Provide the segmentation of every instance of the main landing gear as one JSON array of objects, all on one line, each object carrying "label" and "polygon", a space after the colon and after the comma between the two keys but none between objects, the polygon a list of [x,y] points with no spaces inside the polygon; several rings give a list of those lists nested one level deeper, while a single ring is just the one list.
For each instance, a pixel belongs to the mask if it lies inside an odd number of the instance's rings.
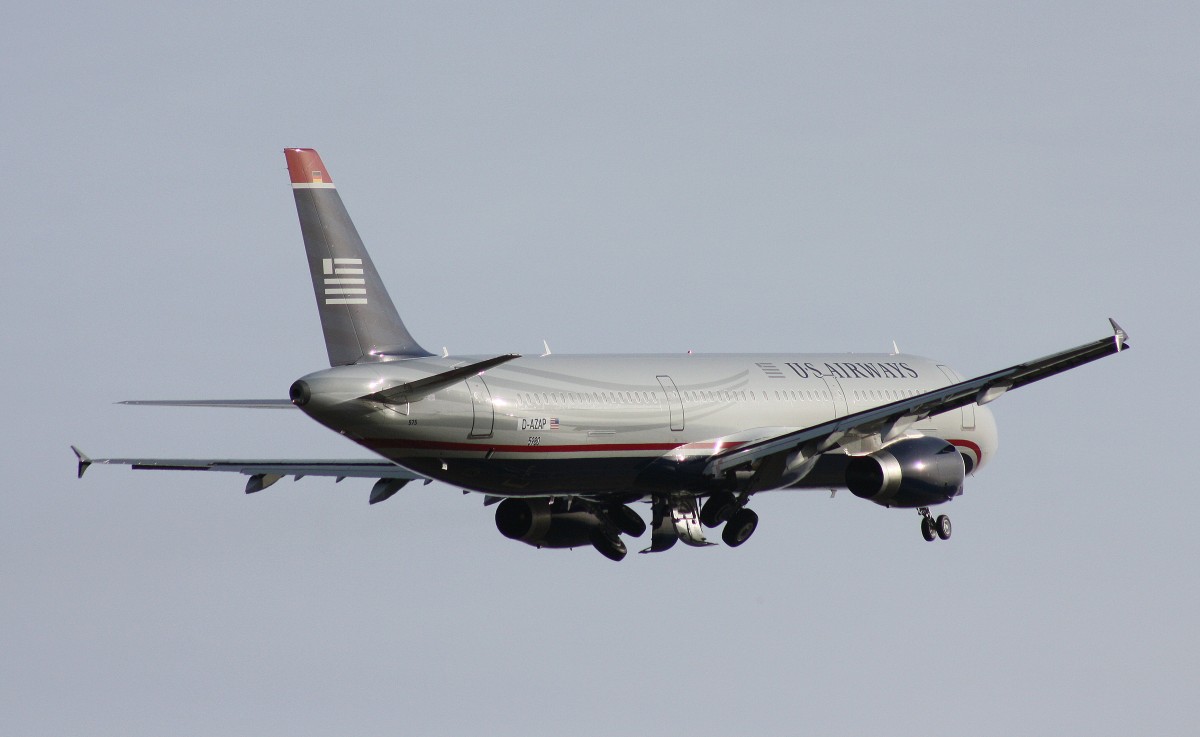
[{"label": "main landing gear", "polygon": [[609,559],[620,562],[627,554],[627,548],[617,533],[602,528],[598,528],[590,534],[590,541],[596,550]]},{"label": "main landing gear", "polygon": [[928,507],[921,507],[917,509],[921,516],[921,529],[922,535],[926,541],[932,541],[938,538],[946,541],[950,538],[952,531],[952,527],[950,519],[947,515],[940,515],[935,519],[932,515]]},{"label": "main landing gear", "polygon": [[752,510],[745,507],[748,495],[737,497],[729,492],[718,492],[709,497],[701,509],[700,520],[705,527],[714,528],[724,523],[725,527],[722,532],[722,540],[730,547],[740,546],[754,533],[758,523],[758,515]]},{"label": "main landing gear", "polygon": [[607,523],[593,530],[589,537],[591,543],[598,552],[613,561],[620,561],[627,555],[627,549],[620,535],[625,534],[639,538],[648,528],[643,518],[624,504],[616,504],[604,510],[599,516]]}]

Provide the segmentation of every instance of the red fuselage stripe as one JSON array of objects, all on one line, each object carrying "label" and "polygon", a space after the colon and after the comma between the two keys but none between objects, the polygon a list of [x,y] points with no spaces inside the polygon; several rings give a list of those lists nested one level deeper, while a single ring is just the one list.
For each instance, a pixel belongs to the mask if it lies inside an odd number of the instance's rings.
[{"label": "red fuselage stripe", "polygon": [[980,446],[972,441],[960,439],[951,439],[947,441],[956,447],[965,448],[972,451],[976,457],[976,462],[978,463],[982,461],[982,454]]},{"label": "red fuselage stripe", "polygon": [[[598,444],[542,445],[535,446],[519,445],[493,445],[484,440],[476,442],[458,442],[393,439],[367,439],[366,444],[372,448],[441,451],[488,451],[504,453],[543,454],[587,453],[600,452],[666,452],[680,448],[679,443],[620,443]],[[973,441],[961,439],[949,439],[949,443],[960,448],[965,448],[973,452],[978,462],[982,460],[981,447]],[[742,442],[720,443],[718,448],[714,448],[715,452],[731,450],[741,446]]]},{"label": "red fuselage stripe", "polygon": [[[666,452],[680,447],[679,443],[648,443],[644,444],[628,443],[561,445],[495,445],[483,440],[476,442],[447,442],[439,441],[380,439],[366,439],[365,443],[372,447],[421,450],[464,451],[489,451],[508,453],[566,453],[611,452],[617,451]],[[722,449],[737,447],[740,443],[723,444]]]}]

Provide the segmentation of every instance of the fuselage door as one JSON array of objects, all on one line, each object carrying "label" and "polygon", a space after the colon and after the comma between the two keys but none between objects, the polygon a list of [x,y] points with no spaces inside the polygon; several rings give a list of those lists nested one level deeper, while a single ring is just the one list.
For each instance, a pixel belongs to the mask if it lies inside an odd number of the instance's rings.
[{"label": "fuselage door", "polygon": [[656,377],[666,394],[670,411],[670,425],[672,431],[684,431],[684,408],[681,396],[671,377],[665,375],[661,375]]},{"label": "fuselage door", "polygon": [[471,377],[465,381],[470,393],[473,413],[473,421],[470,436],[478,438],[491,437],[493,433],[494,417],[494,408],[489,390],[481,375]]}]

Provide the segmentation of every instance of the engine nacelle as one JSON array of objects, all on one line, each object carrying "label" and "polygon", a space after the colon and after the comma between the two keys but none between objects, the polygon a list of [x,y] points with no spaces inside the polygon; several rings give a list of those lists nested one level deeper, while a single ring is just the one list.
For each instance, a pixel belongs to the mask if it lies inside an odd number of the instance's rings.
[{"label": "engine nacelle", "polygon": [[501,502],[496,509],[496,526],[503,536],[540,548],[570,548],[591,545],[591,533],[601,527],[604,523],[595,515],[580,507],[567,511],[563,503],[553,504],[546,498],[519,499],[511,498]]},{"label": "engine nacelle", "polygon": [[902,440],[871,454],[851,458],[846,468],[846,486],[855,495],[884,506],[895,507],[919,507],[942,503],[961,494],[966,471],[963,458],[954,446],[944,440],[934,437],[923,437]]}]

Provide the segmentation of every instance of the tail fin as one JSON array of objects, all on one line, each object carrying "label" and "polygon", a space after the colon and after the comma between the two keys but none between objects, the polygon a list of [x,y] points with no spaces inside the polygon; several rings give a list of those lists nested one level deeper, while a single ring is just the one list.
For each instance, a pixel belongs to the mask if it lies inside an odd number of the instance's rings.
[{"label": "tail fin", "polygon": [[317,152],[312,149],[288,148],[285,152],[330,363],[335,366],[383,359],[388,356],[431,356],[416,342],[402,322]]}]

